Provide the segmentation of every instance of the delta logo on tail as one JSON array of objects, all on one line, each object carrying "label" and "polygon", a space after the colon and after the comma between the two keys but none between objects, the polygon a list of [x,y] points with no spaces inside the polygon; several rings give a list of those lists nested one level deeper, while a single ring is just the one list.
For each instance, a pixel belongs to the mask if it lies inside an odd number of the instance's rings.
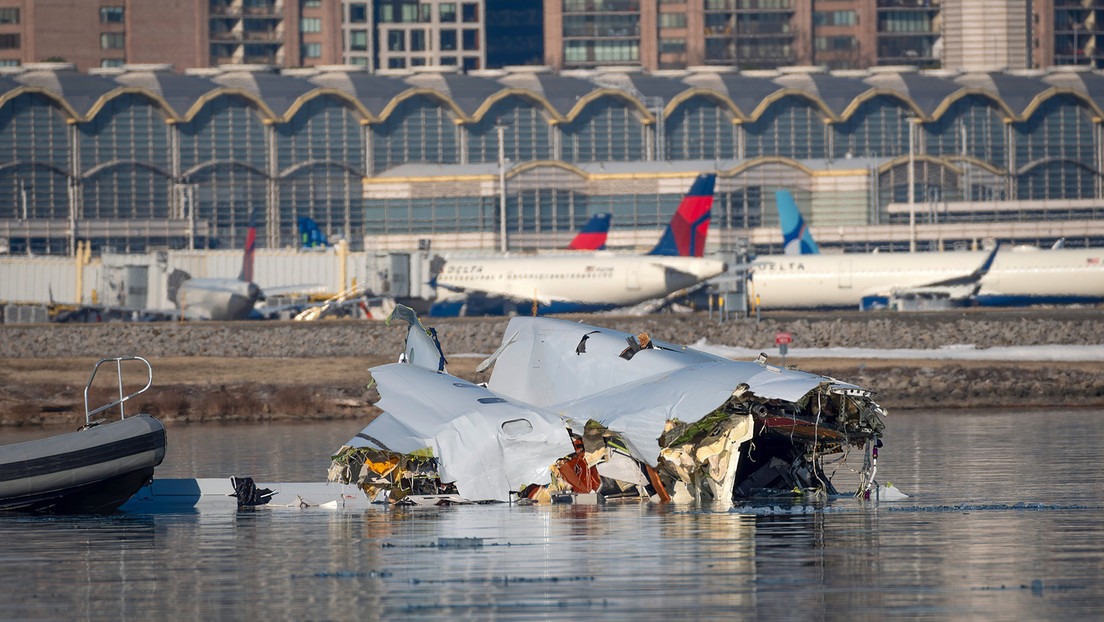
[{"label": "delta logo on tail", "polygon": [[603,250],[607,240],[611,217],[611,213],[596,213],[578,233],[569,245],[568,249],[581,251],[592,250]]},{"label": "delta logo on tail", "polygon": [[656,246],[648,255],[699,257],[703,256],[711,214],[711,207],[713,202],[716,174],[699,174],[678,208]]},{"label": "delta logo on tail", "polygon": [[783,235],[784,255],[792,255],[819,254],[819,249],[810,232],[801,214],[791,193],[787,190],[777,190],[776,199],[781,228]]},{"label": "delta logo on tail", "polygon": [[239,280],[249,282],[253,282],[253,268],[256,245],[256,228],[252,224],[248,227],[245,244],[242,269],[239,275]]}]

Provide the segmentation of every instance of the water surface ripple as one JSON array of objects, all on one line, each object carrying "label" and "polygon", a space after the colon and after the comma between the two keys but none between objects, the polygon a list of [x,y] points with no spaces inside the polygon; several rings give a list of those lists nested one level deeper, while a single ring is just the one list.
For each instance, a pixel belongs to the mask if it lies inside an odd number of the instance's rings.
[{"label": "water surface ripple", "polygon": [[[1088,620],[1104,616],[1104,469],[1104,413],[1095,411],[1031,412],[964,412],[890,415],[878,475],[913,496],[898,502],[874,504],[844,497],[817,503],[789,499],[740,505],[732,511],[638,504],[539,507],[495,505],[340,512],[278,508],[237,512],[59,517],[0,515],[0,583],[8,589],[0,602],[0,619],[223,619],[228,618],[348,620],[533,619],[823,619]],[[170,451],[158,477],[251,475],[260,480],[322,480],[330,453],[357,430],[356,423],[323,424],[169,428]],[[837,482],[849,481],[846,463],[837,472]],[[3,432],[2,442],[15,442],[22,433]]]}]

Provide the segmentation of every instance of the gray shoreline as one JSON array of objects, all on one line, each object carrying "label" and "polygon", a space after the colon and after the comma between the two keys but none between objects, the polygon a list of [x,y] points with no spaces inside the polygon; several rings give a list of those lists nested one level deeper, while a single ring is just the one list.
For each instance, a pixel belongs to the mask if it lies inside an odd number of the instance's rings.
[{"label": "gray shoreline", "polygon": [[[703,339],[712,344],[753,348],[767,353],[772,363],[780,363],[773,336],[782,329],[794,335],[794,347],[927,348],[969,343],[978,347],[1060,345],[1104,345],[1104,316],[1097,308],[987,313],[976,311],[924,314],[773,314],[762,319],[719,323],[705,314],[636,317],[578,316],[571,319],[632,332],[644,332],[661,341],[694,344]],[[315,323],[277,322],[108,324],[92,325],[0,325],[0,359],[35,359],[48,369],[50,359],[131,355],[194,358],[197,365],[218,358],[292,359],[309,367],[311,359],[373,357],[391,360],[402,350],[405,328],[361,321],[323,321]],[[879,403],[892,410],[912,410],[1104,408],[1104,362],[803,359],[790,358],[787,362],[808,371],[829,375],[874,390]],[[317,382],[307,371],[291,380],[262,377],[246,382],[160,386],[147,411],[168,423],[237,422],[347,418],[362,420],[372,411],[364,397],[364,368],[356,367],[338,381]],[[50,395],[45,405],[38,406],[40,388],[12,378],[0,391],[0,426],[70,424],[82,412],[77,386]],[[505,318],[426,319],[425,324],[437,330],[446,354],[487,354],[497,349],[508,322]],[[453,372],[463,376],[468,366],[456,359]]]},{"label": "gray shoreline", "polygon": [[[1088,309],[1011,312],[976,311],[918,314],[772,314],[757,322],[753,319],[720,323],[706,313],[657,315],[636,317],[604,315],[564,316],[569,319],[630,332],[648,332],[654,339],[681,344],[693,344],[704,338],[710,344],[766,349],[774,348],[774,333],[785,330],[794,336],[792,347],[811,348],[845,347],[882,349],[897,348],[928,349],[957,344],[972,344],[978,347],[1052,345],[1104,345],[1104,311]],[[0,325],[0,358],[44,358],[138,354],[145,356],[254,357],[311,357],[384,355],[401,351],[405,331],[379,322],[349,321],[322,321],[318,322],[154,323],[124,323],[45,325]],[[446,353],[490,353],[497,349],[508,322],[507,318],[424,318],[425,325],[436,329]]]}]

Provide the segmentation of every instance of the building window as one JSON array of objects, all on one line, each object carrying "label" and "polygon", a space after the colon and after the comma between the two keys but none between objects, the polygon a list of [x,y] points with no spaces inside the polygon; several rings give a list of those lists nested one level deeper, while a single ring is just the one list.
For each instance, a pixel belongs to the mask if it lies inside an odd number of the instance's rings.
[{"label": "building window", "polygon": [[20,66],[20,61],[17,59],[0,59],[0,67],[15,67]]},{"label": "building window", "polygon": [[659,25],[663,28],[686,28],[686,13],[659,13]]},{"label": "building window", "polygon": [[853,26],[858,24],[857,15],[855,11],[818,11],[814,13],[814,24],[818,26]]},{"label": "building window", "polygon": [[815,47],[817,51],[845,51],[855,49],[857,41],[855,37],[847,36],[835,36],[831,37],[815,37]]},{"label": "building window", "polygon": [[321,7],[321,0],[304,0],[303,5],[306,8],[317,8]]},{"label": "building window", "polygon": [[405,47],[404,32],[400,30],[388,31],[388,51],[404,51]]},{"label": "building window", "polygon": [[123,49],[125,46],[124,33],[101,33],[100,41],[101,49]]},{"label": "building window", "polygon": [[463,49],[470,51],[479,50],[479,30],[465,29],[462,34]]},{"label": "building window", "polygon": [[302,53],[304,58],[316,59],[321,57],[321,43],[306,43],[302,45]]},{"label": "building window", "polygon": [[351,65],[358,66],[367,66],[368,62],[368,58],[363,56],[358,56],[356,57],[352,57],[349,61]]},{"label": "building window", "polygon": [[410,59],[410,67],[421,66],[426,66],[426,59],[417,57]]},{"label": "building window", "polygon": [[304,33],[317,33],[321,32],[321,18],[313,18],[305,17],[300,19],[300,30]]},{"label": "building window", "polygon": [[466,23],[474,23],[479,22],[479,5],[472,3],[464,3],[462,6],[462,21]]},{"label": "building window", "polygon": [[124,64],[124,59],[101,59],[100,67],[122,67]]},{"label": "building window", "polygon": [[410,51],[426,51],[426,34],[424,30],[410,30]]},{"label": "building window", "polygon": [[18,24],[20,21],[20,8],[0,8],[0,24]]},{"label": "building window", "polygon": [[20,48],[20,34],[16,33],[6,33],[4,34],[0,34],[0,49],[16,49]]},{"label": "building window", "polygon": [[350,23],[367,23],[367,7],[365,3],[351,3],[349,6],[349,19]]},{"label": "building window", "polygon": [[476,57],[465,57],[463,60],[463,70],[466,72],[480,69],[480,59]]},{"label": "building window", "polygon": [[405,58],[388,58],[388,69],[402,69],[406,67]]},{"label": "building window", "polygon": [[120,6],[106,6],[104,7],[100,7],[100,23],[124,23],[124,7]]},{"label": "building window", "polygon": [[448,57],[444,57],[440,58],[440,64],[446,66],[453,66],[458,64],[456,57],[452,56]]},{"label": "building window", "polygon": [[368,47],[368,40],[367,31],[363,30],[352,30],[350,33],[350,45],[349,49],[353,51],[367,51]]},{"label": "building window", "polygon": [[455,22],[457,18],[456,5],[455,3],[450,2],[448,3],[441,3],[439,6],[439,20],[442,22]]},{"label": "building window", "polygon": [[455,30],[440,30],[440,44],[439,49],[443,51],[453,51],[457,49],[457,34]]},{"label": "building window", "polygon": [[660,41],[660,53],[681,54],[686,52],[686,38],[662,38]]}]

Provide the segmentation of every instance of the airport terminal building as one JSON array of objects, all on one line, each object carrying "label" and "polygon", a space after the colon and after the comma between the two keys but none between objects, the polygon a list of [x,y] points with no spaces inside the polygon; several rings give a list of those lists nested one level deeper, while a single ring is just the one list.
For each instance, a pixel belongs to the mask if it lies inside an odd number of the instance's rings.
[{"label": "airport terminal building", "polygon": [[593,212],[612,211],[611,244],[625,248],[649,247],[698,172],[718,172],[710,245],[714,251],[748,245],[757,252],[779,250],[774,190],[791,189],[821,245],[853,249],[956,246],[987,238],[1034,244],[1101,245],[1104,241],[1104,75],[1087,67],[971,73],[898,67],[838,71],[806,66],[756,72],[715,66],[647,73],[624,68],[553,72],[535,66],[464,73],[444,68],[370,74],[361,68],[340,66],[278,71],[270,67],[238,65],[176,73],[166,66],[138,65],[81,73],[61,62],[0,69],[0,252],[16,255],[73,255],[80,241],[90,242],[94,253],[242,247],[248,226],[256,225],[261,248],[298,247],[298,218],[310,216],[331,239],[346,238],[354,251],[437,249],[525,250],[562,247]]}]

